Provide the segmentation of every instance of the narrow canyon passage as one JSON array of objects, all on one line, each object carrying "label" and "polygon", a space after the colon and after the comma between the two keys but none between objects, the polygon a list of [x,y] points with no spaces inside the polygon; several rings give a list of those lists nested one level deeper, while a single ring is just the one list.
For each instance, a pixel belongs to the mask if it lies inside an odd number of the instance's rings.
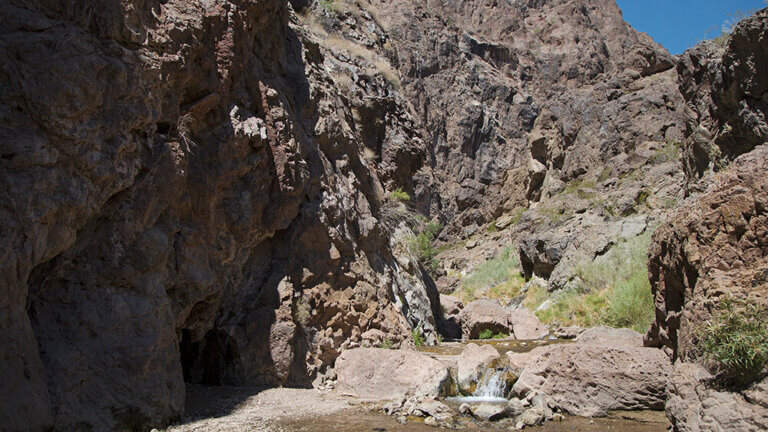
[{"label": "narrow canyon passage", "polygon": [[379,430],[484,429],[684,431],[768,429],[768,241],[768,9],[742,10],[723,34],[676,55],[626,22],[616,0],[9,0],[0,4],[0,379],[0,431]]}]

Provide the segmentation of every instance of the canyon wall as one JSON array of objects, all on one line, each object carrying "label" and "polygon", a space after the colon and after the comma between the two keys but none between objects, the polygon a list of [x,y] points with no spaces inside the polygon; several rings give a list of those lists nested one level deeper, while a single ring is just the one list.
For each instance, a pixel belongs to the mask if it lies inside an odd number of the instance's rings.
[{"label": "canyon wall", "polygon": [[285,1],[135,1],[10,1],[0,6],[0,124],[1,255],[0,338],[2,345],[0,422],[6,430],[122,430],[166,424],[184,411],[184,380],[209,384],[308,385],[345,347],[359,344],[365,331],[376,328],[396,343],[408,343],[413,328],[433,343],[436,337],[428,284],[400,235],[379,216],[388,191],[409,181],[428,156],[406,101],[370,62],[328,50],[301,28]]},{"label": "canyon wall", "polygon": [[759,431],[768,427],[768,407],[765,402],[768,386],[768,378],[759,378],[751,384],[725,387],[716,384],[716,378],[698,364],[706,360],[699,349],[699,340],[705,326],[718,311],[724,298],[734,298],[741,304],[768,305],[768,182],[765,175],[768,164],[768,43],[768,9],[763,9],[737,25],[724,48],[707,41],[684,53],[678,65],[681,92],[687,101],[691,136],[684,147],[683,156],[689,196],[654,234],[649,252],[649,274],[655,301],[655,320],[645,337],[645,345],[664,347],[676,362],[668,390],[667,414],[677,431],[716,430]]},{"label": "canyon wall", "polygon": [[[737,189],[755,217],[744,223],[735,215],[734,236],[763,251],[758,223],[764,212],[757,151],[743,156],[765,140],[764,73],[749,68],[767,64],[760,40],[765,19],[740,26],[724,55],[705,45],[677,59],[625,22],[614,0],[440,1],[371,0],[320,2],[269,0],[71,0],[9,0],[0,7],[0,220],[0,343],[0,423],[9,430],[128,430],[163,426],[184,412],[184,382],[218,385],[308,385],[334,362],[343,349],[371,341],[410,345],[412,330],[434,344],[439,313],[434,284],[410,249],[411,233],[388,196],[399,187],[411,195],[409,210],[446,224],[441,240],[465,239],[500,219],[512,224],[499,242],[520,243],[525,273],[549,277],[553,289],[568,287],[574,276],[563,266],[604,253],[620,236],[634,236],[658,223],[680,198],[706,189],[706,173],[741,155],[749,160],[720,186]],[[683,275],[688,268],[660,250],[687,250],[658,233],[654,247],[657,321],[650,338],[675,350],[678,346],[672,292],[694,289],[663,284],[655,266]],[[660,230],[665,233],[692,227],[679,220]]]}]

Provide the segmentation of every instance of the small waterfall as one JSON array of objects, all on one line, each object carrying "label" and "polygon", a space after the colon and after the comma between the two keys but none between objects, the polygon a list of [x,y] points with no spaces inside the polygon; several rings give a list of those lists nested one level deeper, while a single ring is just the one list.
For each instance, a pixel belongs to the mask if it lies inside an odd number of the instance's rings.
[{"label": "small waterfall", "polygon": [[473,395],[476,397],[493,399],[498,398],[504,399],[506,391],[505,373],[507,372],[507,367],[499,369],[497,368],[489,368],[484,371]]}]

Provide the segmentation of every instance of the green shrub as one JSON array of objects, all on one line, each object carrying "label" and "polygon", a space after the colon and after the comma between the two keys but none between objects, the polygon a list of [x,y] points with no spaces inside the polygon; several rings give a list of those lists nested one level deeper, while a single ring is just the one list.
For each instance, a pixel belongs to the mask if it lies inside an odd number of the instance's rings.
[{"label": "green shrub", "polygon": [[614,327],[628,327],[644,333],[654,318],[654,304],[646,268],[647,252],[650,241],[650,232],[629,240],[618,243],[603,257],[576,267],[576,273],[582,283],[582,288],[556,294],[552,296],[543,288],[534,288],[527,295],[523,304],[534,310],[548,299],[552,300],[548,308],[538,311],[537,315],[543,322],[550,323],[557,322],[562,325],[579,325],[583,326],[606,325]]},{"label": "green shrub", "polygon": [[500,254],[479,266],[468,276],[462,279],[461,284],[461,293],[458,295],[469,301],[473,300],[476,290],[488,290],[487,295],[492,298],[508,299],[516,296],[525,282],[520,273],[519,264],[512,248],[507,246]]},{"label": "green shrub", "polygon": [[482,331],[481,331],[478,336],[480,340],[501,339],[502,339],[508,336],[502,333],[496,333],[495,335],[491,329],[487,329]]},{"label": "green shrub", "polygon": [[721,384],[728,386],[742,387],[761,377],[768,362],[768,307],[757,305],[753,302],[727,297],[720,301],[711,318],[696,331],[699,336],[695,346],[696,354],[700,361],[716,376]]},{"label": "green shrub", "polygon": [[416,328],[411,330],[413,331],[411,332],[414,343],[417,348],[421,347],[424,343],[424,339],[421,332],[420,328]]},{"label": "green shrub", "polygon": [[410,197],[408,193],[402,190],[402,188],[398,188],[389,194],[389,195],[388,199],[393,201],[406,202],[410,201]]},{"label": "green shrub", "polygon": [[435,257],[438,252],[434,245],[434,239],[442,229],[442,224],[435,222],[427,222],[423,227],[411,240],[411,247],[412,251],[416,256],[420,263],[428,273],[433,274],[438,269],[439,263]]},{"label": "green shrub", "polygon": [[393,348],[393,344],[391,340],[389,338],[385,338],[382,343],[381,342],[380,348],[387,349],[391,349]]}]

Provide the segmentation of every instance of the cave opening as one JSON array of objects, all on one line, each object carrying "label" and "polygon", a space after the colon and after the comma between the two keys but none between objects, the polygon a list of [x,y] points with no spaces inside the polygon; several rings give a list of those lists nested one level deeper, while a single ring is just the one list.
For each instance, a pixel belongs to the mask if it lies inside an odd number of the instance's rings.
[{"label": "cave opening", "polygon": [[184,382],[211,385],[223,385],[232,384],[235,368],[238,363],[239,356],[236,345],[229,335],[218,329],[213,329],[207,332],[201,340],[194,340],[192,331],[188,329],[182,329],[179,347]]}]

